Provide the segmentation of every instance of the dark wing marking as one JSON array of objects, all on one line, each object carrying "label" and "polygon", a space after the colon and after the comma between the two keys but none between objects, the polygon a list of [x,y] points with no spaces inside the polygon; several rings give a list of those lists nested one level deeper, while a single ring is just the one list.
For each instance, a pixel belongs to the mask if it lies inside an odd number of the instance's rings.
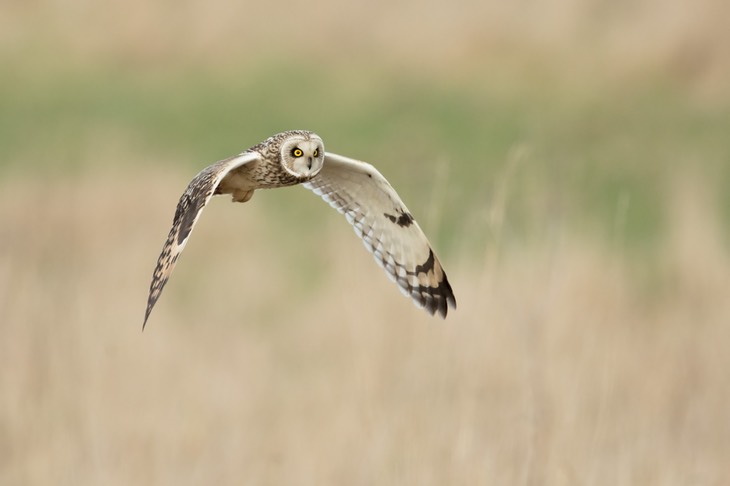
[{"label": "dark wing marking", "polygon": [[195,177],[189,184],[178,202],[171,229],[165,242],[154,271],[150,288],[143,326],[144,328],[152,310],[171,274],[180,255],[204,207],[209,201],[223,178],[232,170],[259,159],[260,155],[255,152],[245,152],[239,155],[218,162],[202,170]]},{"label": "dark wing marking", "polygon": [[331,153],[326,153],[323,168],[317,176],[303,185],[318,195],[345,216],[376,261],[399,286],[403,294],[411,298],[417,306],[424,308],[431,314],[439,313],[442,317],[446,316],[449,307],[456,308],[456,301],[446,275],[427,238],[391,185],[372,165]]}]

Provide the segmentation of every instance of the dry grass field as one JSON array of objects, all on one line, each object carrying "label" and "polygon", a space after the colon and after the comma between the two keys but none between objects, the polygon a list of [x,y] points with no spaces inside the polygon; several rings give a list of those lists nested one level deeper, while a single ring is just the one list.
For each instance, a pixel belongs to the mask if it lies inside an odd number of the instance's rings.
[{"label": "dry grass field", "polygon": [[[478,2],[333,2],[94,2],[89,0],[11,1],[0,4],[0,390],[0,485],[591,485],[727,485],[730,479],[730,49],[728,2],[709,0]],[[458,307],[446,321],[431,318],[404,298],[373,262],[342,217],[301,187],[260,193],[243,206],[218,198],[208,207],[144,332],[141,328],[149,280],[181,191],[196,171],[281,129],[310,128],[322,135],[329,150],[375,162],[397,188],[436,246],[457,296]]]},{"label": "dry grass field", "polygon": [[657,250],[663,273],[659,287],[650,288],[628,259],[594,242],[562,233],[532,245],[446,259],[460,306],[446,322],[430,318],[398,294],[334,212],[311,257],[326,267],[315,279],[298,276],[296,234],[273,246],[255,199],[244,209],[220,200],[211,205],[145,333],[140,330],[148,280],[174,201],[185,181],[182,177],[149,179],[109,172],[49,182],[18,178],[0,187],[0,216],[3,222],[0,286],[0,484],[606,484],[727,484],[730,447],[730,356],[726,350],[730,337],[730,264],[702,195],[687,188],[671,209],[673,233]]}]

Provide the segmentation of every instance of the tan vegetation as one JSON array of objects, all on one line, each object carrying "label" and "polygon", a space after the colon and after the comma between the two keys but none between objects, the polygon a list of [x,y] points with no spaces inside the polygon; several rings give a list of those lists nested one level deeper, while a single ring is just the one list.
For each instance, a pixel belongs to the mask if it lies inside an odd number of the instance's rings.
[{"label": "tan vegetation", "polygon": [[304,279],[285,264],[295,251],[295,231],[282,243],[263,226],[258,196],[244,207],[218,200],[211,206],[146,331],[140,332],[148,279],[176,197],[184,183],[182,176],[147,179],[106,172],[44,184],[27,178],[5,182],[0,190],[3,226],[0,290],[0,432],[0,481],[4,484],[479,484],[723,484],[730,480],[725,460],[730,450],[728,354],[730,303],[726,296],[730,266],[703,198],[689,188],[672,210],[676,231],[659,250],[664,274],[661,289],[649,288],[623,256],[565,233],[548,243],[447,259],[460,306],[446,322],[430,318],[398,294],[335,213],[311,258],[325,264],[325,272]]},{"label": "tan vegetation", "polygon": [[516,82],[515,71],[540,75],[542,84],[550,77],[571,84],[591,81],[609,85],[627,78],[665,73],[715,95],[725,95],[730,70],[730,38],[725,19],[730,18],[728,3],[720,0],[641,0],[628,2],[559,0],[505,2],[498,0],[467,0],[455,4],[438,0],[397,2],[379,1],[338,2],[334,0],[277,2],[147,2],[136,0],[122,3],[87,0],[40,0],[35,2],[7,1],[0,8],[0,55],[33,55],[35,68],[46,63],[83,66],[89,63],[123,65],[133,68],[143,66],[164,71],[181,64],[215,69],[243,69],[257,58],[318,65],[327,70],[332,59],[373,66],[391,65],[408,70],[426,69],[431,76],[440,73],[448,79],[487,71],[489,78]]}]

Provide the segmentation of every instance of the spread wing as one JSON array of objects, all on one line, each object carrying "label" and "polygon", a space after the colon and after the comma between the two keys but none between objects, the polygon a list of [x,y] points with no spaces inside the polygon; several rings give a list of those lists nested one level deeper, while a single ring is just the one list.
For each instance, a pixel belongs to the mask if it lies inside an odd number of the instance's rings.
[{"label": "spread wing", "polygon": [[256,152],[245,152],[239,155],[218,162],[202,170],[195,177],[189,184],[178,202],[171,229],[165,242],[154,271],[150,288],[143,326],[144,328],[151,312],[173,270],[181,252],[184,248],[195,225],[203,209],[214,194],[216,189],[225,176],[232,170],[261,158]]},{"label": "spread wing", "polygon": [[345,216],[376,261],[398,285],[402,293],[411,298],[416,305],[423,308],[431,314],[438,313],[445,318],[449,307],[456,308],[455,298],[445,273],[425,235],[391,185],[372,165],[331,153],[326,153],[323,167],[317,176],[303,185],[318,195]]}]

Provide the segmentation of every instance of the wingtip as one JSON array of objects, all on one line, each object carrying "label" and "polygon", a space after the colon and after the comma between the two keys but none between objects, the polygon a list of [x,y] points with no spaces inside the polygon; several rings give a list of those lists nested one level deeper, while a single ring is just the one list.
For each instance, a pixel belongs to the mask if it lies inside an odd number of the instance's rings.
[{"label": "wingtip", "polygon": [[456,310],[457,307],[455,298],[452,294],[448,294],[443,301],[442,299],[439,306],[436,310],[442,319],[446,319],[448,314],[449,308]]},{"label": "wingtip", "polygon": [[447,286],[444,292],[438,293],[426,293],[419,289],[419,291],[414,290],[410,295],[415,305],[425,311],[432,316],[438,315],[441,319],[446,319],[450,308],[456,310],[456,301],[450,286]]},{"label": "wingtip", "polygon": [[146,309],[142,327],[142,331],[143,333],[146,327],[146,324],[151,313],[151,307],[148,302],[148,304],[147,309]]},{"label": "wingtip", "polygon": [[448,308],[449,307],[456,311],[457,307],[457,303],[455,297],[453,293],[451,293],[447,298],[447,303],[446,307]]},{"label": "wingtip", "polygon": [[441,305],[438,310],[442,318],[445,319],[447,316],[449,308],[456,310],[457,306],[456,299],[448,279],[444,273],[444,278],[442,284],[444,287],[444,291],[442,295]]}]

